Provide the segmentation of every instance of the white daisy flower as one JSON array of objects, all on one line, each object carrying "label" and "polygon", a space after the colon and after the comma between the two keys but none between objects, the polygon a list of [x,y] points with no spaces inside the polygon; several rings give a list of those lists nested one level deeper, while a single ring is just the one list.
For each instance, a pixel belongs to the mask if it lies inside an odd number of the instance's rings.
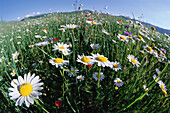
[{"label": "white daisy flower", "polygon": [[16,74],[15,70],[13,70],[10,74],[13,76],[17,75]]},{"label": "white daisy flower", "polygon": [[41,38],[41,36],[39,35],[35,35],[35,38]]},{"label": "white daisy flower", "polygon": [[102,73],[100,73],[100,76],[98,72],[95,72],[93,75],[93,77],[97,82],[99,78],[101,82],[104,78],[104,74]]},{"label": "white daisy flower", "polygon": [[84,76],[80,75],[78,76],[77,77],[77,78],[79,81],[83,81],[84,80]]},{"label": "white daisy flower", "polygon": [[110,33],[109,33],[104,29],[101,30],[103,31],[100,31],[107,35],[110,35]]},{"label": "white daisy flower", "polygon": [[130,41],[133,43],[135,43],[135,40],[132,39],[132,37],[127,37],[127,39],[125,39],[129,42]]},{"label": "white daisy flower", "polygon": [[61,29],[57,29],[63,32],[64,34],[65,30],[64,28],[59,28]]},{"label": "white daisy flower", "polygon": [[95,58],[95,60],[98,64],[98,66],[106,67],[104,66],[110,67],[110,65],[111,65],[109,60],[107,59],[109,58],[104,57],[104,56],[97,53],[98,54],[92,54],[93,58],[94,60]]},{"label": "white daisy flower", "polygon": [[64,54],[62,55],[66,56],[71,54],[73,52],[69,50],[69,49],[61,52]]},{"label": "white daisy flower", "polygon": [[159,53],[161,53],[160,56],[161,57],[167,59],[166,55],[162,52]]},{"label": "white daisy flower", "polygon": [[127,41],[127,36],[118,34],[118,36],[117,36],[119,40],[125,42],[123,41]]},{"label": "white daisy flower", "polygon": [[157,77],[154,73],[153,77],[155,81],[155,82],[159,83],[158,82],[160,78],[159,76],[157,79]]},{"label": "white daisy flower", "polygon": [[165,84],[160,80],[161,81],[158,81],[159,86],[162,90],[166,90],[167,91]]},{"label": "white daisy flower", "polygon": [[79,56],[81,55],[78,55],[77,62],[78,62],[82,63],[86,65],[90,65],[95,63],[95,60],[91,58],[93,57],[91,56],[84,56],[84,53],[83,55]]},{"label": "white daisy flower", "polygon": [[18,58],[19,54],[20,53],[16,51],[16,52],[12,54],[13,61],[14,60],[16,60]]},{"label": "white daisy flower", "polygon": [[[146,85],[143,85],[143,87],[146,93],[146,91],[148,91],[148,87],[147,89]],[[145,95],[149,96],[148,92],[147,94]]]},{"label": "white daisy flower", "polygon": [[115,62],[111,62],[110,65],[112,67],[109,67],[116,71],[121,69],[121,65],[116,61]]},{"label": "white daisy flower", "polygon": [[43,42],[35,43],[36,46],[44,46],[50,44],[50,42],[46,41]]},{"label": "white daisy flower", "polygon": [[[69,71],[67,70],[68,73],[68,76],[72,77],[72,76],[75,76],[78,73],[79,70],[75,68],[71,67],[71,70]],[[72,71],[70,72],[70,71]]]},{"label": "white daisy flower", "polygon": [[70,62],[68,60],[64,60],[61,58],[51,58],[53,59],[49,60],[49,64],[50,62],[51,64],[56,66],[57,69],[58,67],[59,65],[60,67],[67,64],[68,63]]},{"label": "white daisy flower", "polygon": [[148,53],[153,54],[154,52],[154,51],[150,46],[146,45],[147,46],[143,46],[144,50],[146,50]]},{"label": "white daisy flower", "polygon": [[156,73],[159,75],[161,72],[157,67],[156,69]]},{"label": "white daisy flower", "polygon": [[111,40],[115,43],[118,43],[114,40]]},{"label": "white daisy flower", "polygon": [[91,25],[97,25],[102,24],[100,22],[92,21],[88,21],[88,20],[85,22]]},{"label": "white daisy flower", "polygon": [[36,76],[36,78],[34,73],[31,77],[31,73],[29,72],[28,74],[24,74],[24,79],[20,76],[18,76],[18,81],[17,79],[13,79],[12,83],[11,81],[11,86],[14,88],[8,88],[8,89],[13,92],[11,92],[10,91],[9,96],[11,96],[10,100],[17,99],[16,104],[15,102],[15,106],[21,106],[24,101],[25,101],[25,105],[28,107],[31,105],[29,104],[34,104],[34,99],[33,101],[34,97],[36,99],[40,98],[38,96],[42,95],[42,93],[38,92],[38,90],[42,90],[44,88],[40,86],[44,84],[41,81],[40,83],[41,79],[39,79],[39,76]]},{"label": "white daisy flower", "polygon": [[135,66],[139,67],[140,65],[140,64],[138,60],[137,61],[137,57],[136,59],[133,55],[128,55],[127,59],[128,57],[129,61],[130,62],[134,65],[133,66],[137,65]]},{"label": "white daisy flower", "polygon": [[68,29],[66,28],[70,29],[73,29],[78,27],[80,26],[72,24],[68,24],[63,28]]},{"label": "white daisy flower", "polygon": [[21,38],[21,36],[17,36],[17,38]]},{"label": "white daisy flower", "polygon": [[134,38],[139,41],[144,41],[142,42],[146,43],[144,39],[143,40],[142,36],[138,35],[139,36],[135,36]]},{"label": "white daisy flower", "polygon": [[119,79],[121,78],[115,78],[114,81],[116,86],[119,87],[123,85],[125,83],[121,80]]},{"label": "white daisy flower", "polygon": [[92,49],[96,49],[100,48],[100,45],[98,44],[92,44],[90,45]]},{"label": "white daisy flower", "polygon": [[57,46],[55,43],[52,47],[55,49],[52,49],[52,51],[59,50],[60,52],[70,50],[68,49],[69,45],[63,43],[63,42],[61,43],[57,43]]},{"label": "white daisy flower", "polygon": [[41,64],[45,62],[42,61],[37,61]]}]

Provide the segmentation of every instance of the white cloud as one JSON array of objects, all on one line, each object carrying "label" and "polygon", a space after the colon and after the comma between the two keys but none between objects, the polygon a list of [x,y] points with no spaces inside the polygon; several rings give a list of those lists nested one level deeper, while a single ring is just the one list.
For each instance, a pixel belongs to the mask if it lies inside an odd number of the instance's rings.
[{"label": "white cloud", "polygon": [[38,15],[42,13],[38,12],[36,14]]}]

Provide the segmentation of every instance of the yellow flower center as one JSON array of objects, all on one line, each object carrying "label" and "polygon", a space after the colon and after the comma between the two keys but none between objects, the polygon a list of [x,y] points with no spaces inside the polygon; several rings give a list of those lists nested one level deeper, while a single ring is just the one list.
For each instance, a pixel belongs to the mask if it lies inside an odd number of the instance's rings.
[{"label": "yellow flower center", "polygon": [[17,72],[13,72],[13,75],[17,74],[15,73]]},{"label": "yellow flower center", "polygon": [[96,24],[96,22],[92,22],[92,24]]},{"label": "yellow flower center", "polygon": [[152,50],[152,48],[148,46],[149,47],[146,47],[147,50],[151,52]]},{"label": "yellow flower center", "polygon": [[157,82],[158,82],[158,79],[154,80]]},{"label": "yellow flower center", "polygon": [[96,60],[103,62],[107,62],[107,61],[106,57],[100,56],[96,58],[98,59]]},{"label": "yellow flower center", "polygon": [[116,64],[113,65],[114,68],[118,68],[118,65]]},{"label": "yellow flower center", "polygon": [[152,42],[152,46],[155,46],[154,42],[153,44]]},{"label": "yellow flower center", "polygon": [[120,39],[126,40],[125,39],[125,37],[121,36],[120,35]]},{"label": "yellow flower center", "polygon": [[75,73],[75,70],[71,70],[71,72]]},{"label": "yellow flower center", "polygon": [[151,27],[152,30],[155,30],[155,27]]},{"label": "yellow flower center", "polygon": [[65,47],[61,46],[63,47],[58,47],[61,49],[65,49]]},{"label": "yellow flower center", "polygon": [[119,80],[117,80],[117,83],[121,83],[121,81]]},{"label": "yellow flower center", "polygon": [[141,51],[141,53],[144,53],[144,51]]},{"label": "yellow flower center", "polygon": [[10,63],[7,64],[10,65]]},{"label": "yellow flower center", "polygon": [[161,85],[161,89],[165,88],[164,87],[164,85]]},{"label": "yellow flower center", "polygon": [[63,63],[63,59],[59,58],[57,58],[53,61],[56,63]]},{"label": "yellow flower center", "polygon": [[71,27],[71,29],[74,29],[74,27]]},{"label": "yellow flower center", "polygon": [[139,35],[136,37],[141,40],[142,40],[142,37]]},{"label": "yellow flower center", "polygon": [[156,54],[157,52],[158,54],[157,50],[154,50]]},{"label": "yellow flower center", "polygon": [[86,63],[90,62],[90,59],[88,57],[84,57],[83,56],[82,61]]},{"label": "yellow flower center", "polygon": [[164,52],[162,55],[165,56]]},{"label": "yellow flower center", "polygon": [[131,63],[132,61],[135,65],[136,64],[136,60],[132,59],[131,58]]},{"label": "yellow flower center", "polygon": [[148,90],[146,87],[145,92]]},{"label": "yellow flower center", "polygon": [[96,77],[99,78],[102,76],[97,74]]},{"label": "yellow flower center", "polygon": [[105,31],[105,29],[102,30]]},{"label": "yellow flower center", "polygon": [[79,78],[79,80],[82,80],[82,78]]},{"label": "yellow flower center", "polygon": [[128,39],[132,40],[131,36],[130,38],[129,36]]},{"label": "yellow flower center", "polygon": [[164,95],[168,95],[167,94],[166,90],[162,90],[162,92]]},{"label": "yellow flower center", "polygon": [[15,55],[14,57],[16,60],[17,56],[17,55]]},{"label": "yellow flower center", "polygon": [[118,87],[116,85],[115,90],[118,90]]},{"label": "yellow flower center", "polygon": [[20,84],[19,91],[21,95],[22,96],[26,96],[30,95],[30,94],[32,91],[32,85],[29,83],[25,83],[21,85]]},{"label": "yellow flower center", "polygon": [[95,49],[97,49],[97,47],[92,47]]}]

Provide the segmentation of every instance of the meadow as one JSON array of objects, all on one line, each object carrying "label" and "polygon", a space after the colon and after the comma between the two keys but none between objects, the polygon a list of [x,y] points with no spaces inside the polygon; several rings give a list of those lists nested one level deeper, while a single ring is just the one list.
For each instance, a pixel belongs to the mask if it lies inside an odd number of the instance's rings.
[{"label": "meadow", "polygon": [[168,82],[170,73],[169,69],[170,49],[170,39],[169,35],[158,33],[154,27],[149,28],[134,19],[133,21],[122,18],[111,16],[107,14],[102,14],[96,11],[96,12],[63,13],[51,14],[35,19],[30,19],[18,22],[11,22],[7,23],[2,21],[0,25],[0,108],[0,112],[9,113],[19,112],[20,113],[37,113],[42,112],[46,113],[65,112],[87,113],[124,112],[134,112],[136,113],[145,112],[149,113],[154,112],[160,112],[169,113],[169,108],[168,95],[169,86]]}]

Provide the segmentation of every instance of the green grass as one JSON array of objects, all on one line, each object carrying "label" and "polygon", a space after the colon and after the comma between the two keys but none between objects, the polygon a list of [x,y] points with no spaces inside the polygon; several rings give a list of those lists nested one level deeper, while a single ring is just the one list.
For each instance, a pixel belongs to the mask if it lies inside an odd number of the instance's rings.
[{"label": "green grass", "polygon": [[[52,14],[40,18],[18,22],[1,22],[0,26],[1,30],[0,39],[1,43],[0,48],[1,52],[0,57],[2,61],[0,64],[0,75],[1,79],[0,84],[0,112],[32,112],[79,112],[146,112],[168,112],[169,108],[168,98],[169,94],[163,95],[159,86],[152,77],[155,73],[165,84],[169,91],[168,76],[170,74],[168,65],[169,57],[169,40],[163,35],[148,28],[147,33],[153,35],[148,37],[155,39],[155,41],[148,40],[146,37],[142,36],[146,43],[134,39],[136,43],[119,41],[117,35],[120,34],[124,35],[124,29],[132,33],[132,36],[139,35],[139,30],[141,26],[135,28],[128,22],[124,19],[107,15],[101,15],[93,14],[87,17],[79,13],[78,16],[78,22],[76,23],[76,14]],[[21,107],[15,105],[16,100],[10,100],[8,87],[12,87],[10,84],[13,79],[17,79],[18,77],[28,73],[29,72],[34,73],[42,79],[43,85],[42,95],[28,108],[23,103]],[[113,62],[118,61],[121,65],[121,70],[115,71],[108,67],[99,67],[96,62],[91,68],[83,66],[83,64],[76,61],[79,55],[89,55],[98,53],[107,57],[109,61]],[[64,57],[64,60],[69,60],[69,64],[65,68],[69,70],[72,67],[77,68],[79,71],[77,75],[73,77],[69,77],[67,72],[60,68],[57,68],[49,63],[50,57],[57,58]],[[155,43],[156,47],[160,49],[162,48],[166,49],[166,57],[163,61],[159,62],[157,58],[145,51],[144,54],[139,51],[143,50],[142,46],[148,45],[154,48],[151,43]],[[52,51],[53,47],[51,47],[58,42],[71,42],[72,46],[69,48],[73,53],[67,56],[63,56],[59,51]],[[29,46],[47,39],[39,39],[35,38],[35,34],[43,36],[58,38],[58,40],[48,45],[39,47],[35,46],[31,48]],[[68,20],[66,24],[77,24],[79,27],[72,30],[67,28],[64,33],[59,30],[60,25],[66,25],[65,20]],[[134,67],[127,57],[129,54],[134,55],[141,64],[140,67]],[[105,75],[104,79],[100,82],[93,79],[94,72],[99,72],[99,69]],[[119,87],[118,90],[115,89],[114,80],[117,76],[119,78],[124,82],[123,86]],[[102,25],[90,25],[86,22],[90,17],[94,20],[101,21]],[[17,51],[20,53],[18,57],[19,62],[15,63],[12,59],[12,53]],[[101,47],[94,51],[89,45],[98,43]],[[62,98],[62,107],[58,107],[54,104],[60,98]],[[80,82],[75,78],[79,75],[83,75],[85,78]],[[107,30],[111,35],[106,35],[100,31],[103,29]],[[144,91],[143,86],[145,83],[149,89],[147,92]],[[9,74],[15,69],[16,75],[13,77]],[[117,20],[122,20],[124,24],[120,25],[116,23]],[[155,72],[157,67],[161,72],[159,75]],[[43,32],[43,28],[47,28],[47,34]],[[130,25],[130,28],[125,28],[125,25]],[[38,61],[44,61],[41,65]],[[37,63],[37,65],[32,66],[33,63]],[[79,41],[74,41],[74,39],[79,39]],[[115,43],[111,40],[114,40],[118,43]],[[17,38],[17,36],[21,36],[21,38]],[[149,92],[149,96],[145,95]],[[22,42],[19,44],[16,42]],[[158,51],[158,52],[160,56],[160,51]],[[2,59],[3,56],[6,59]]]}]

